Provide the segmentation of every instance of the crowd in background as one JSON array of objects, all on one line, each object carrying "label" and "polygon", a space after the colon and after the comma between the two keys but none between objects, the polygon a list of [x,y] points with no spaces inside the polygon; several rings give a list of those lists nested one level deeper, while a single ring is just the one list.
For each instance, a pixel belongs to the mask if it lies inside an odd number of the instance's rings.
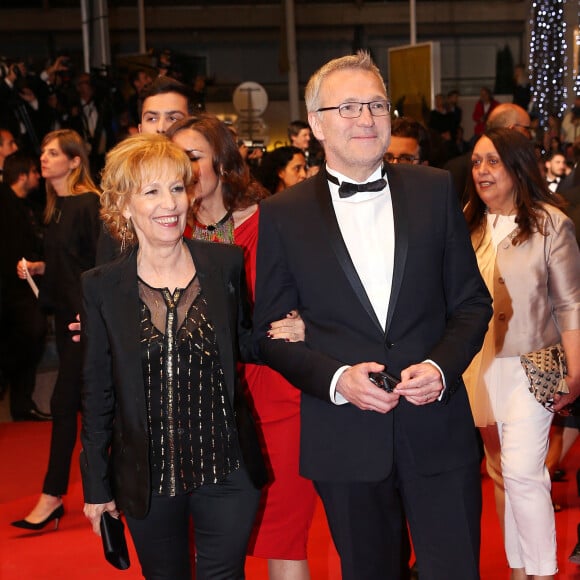
[{"label": "crowd in background", "polygon": [[[63,175],[49,174],[50,143],[69,133],[77,134],[84,145],[82,164],[87,173],[82,189],[91,205],[91,243],[83,247],[80,233],[77,255],[90,246],[90,259],[84,271],[98,262],[95,196],[108,152],[131,135],[137,134],[148,113],[142,109],[142,101],[161,76],[168,79],[177,72],[172,66],[170,50],[160,53],[156,69],[134,67],[120,82],[107,71],[75,74],[70,58],[61,55],[41,71],[31,71],[19,60],[2,63],[0,88],[0,178],[4,182],[0,202],[1,216],[8,186],[20,200],[18,207],[11,201],[36,242],[33,249],[22,248],[36,259],[29,264],[30,274],[45,274],[34,265],[42,262],[55,249],[52,242],[42,249],[43,241],[51,241],[49,225],[67,216],[64,207],[51,205],[52,188],[72,184],[59,182]],[[433,110],[425,109],[421,119],[411,119],[402,107],[391,112],[391,142],[383,158],[388,164],[425,165],[451,170],[462,205],[469,200],[473,206],[482,196],[473,159],[487,155],[481,148],[487,143],[496,154],[504,138],[509,145],[514,136],[501,131],[514,128],[524,142],[523,150],[533,143],[536,181],[528,194],[532,204],[563,207],[579,230],[580,178],[577,167],[580,156],[580,96],[576,98],[561,120],[552,115],[548,128],[540,128],[522,66],[515,67],[513,103],[500,105],[489,88],[483,86],[470,118],[474,125],[474,138],[466,141],[464,127],[469,120],[461,109],[458,90],[436,95]],[[241,224],[255,214],[251,231],[252,243],[256,243],[258,202],[316,175],[325,162],[324,150],[307,121],[295,120],[288,125],[288,143],[270,151],[249,145],[237,136],[235,128],[204,115],[206,100],[205,79],[200,74],[182,84],[187,109],[169,120],[178,122],[168,135],[197,165],[196,204],[188,222],[188,237],[238,244],[249,251],[240,240]],[[27,396],[13,399],[23,406],[12,409],[13,420],[53,420],[32,402],[33,376],[20,377],[8,361],[15,346],[1,342],[0,387],[8,383]],[[6,280],[16,273],[15,249],[6,243],[0,253],[0,317],[3,327],[14,330],[22,319],[15,320],[14,297]],[[57,311],[57,336],[62,357],[69,351],[79,354],[65,330],[81,307],[77,303]],[[50,465],[43,493],[60,499],[50,506],[49,518],[56,519],[64,514],[60,496],[65,493],[69,475],[55,483],[50,480]],[[66,419],[75,424],[68,437],[67,461],[57,469],[68,474],[76,434],[76,416],[80,395],[77,391]],[[38,344],[43,342],[46,330],[35,309],[36,318],[30,324],[36,347],[28,349],[33,370],[39,361]],[[304,550],[291,558],[301,563],[301,579],[308,575]],[[485,230],[487,222],[483,210],[470,231]],[[47,184],[48,198],[39,186],[38,158]],[[72,369],[70,381],[78,381],[80,355]],[[313,507],[309,503],[305,510],[305,538]],[[514,569],[525,568],[517,555],[509,564]],[[18,277],[27,279],[26,263],[19,264]],[[1,239],[15,234],[8,226],[0,231]],[[547,578],[555,564],[551,560],[542,572]],[[543,414],[544,432],[549,429],[551,416]],[[489,239],[489,251],[493,261],[497,249]],[[244,177],[234,188],[231,181],[234,174]],[[501,485],[501,468],[496,465],[496,484]],[[504,226],[508,235],[513,230],[515,221]],[[25,519],[20,527],[40,525]],[[82,221],[69,217],[75,227],[82,227]],[[66,242],[60,239],[59,251],[65,252]],[[529,162],[515,159],[514,168]],[[507,147],[500,154],[507,165]],[[166,128],[142,132],[166,133]],[[221,227],[226,238],[216,238]],[[251,200],[243,198],[250,192],[256,193]],[[499,127],[499,145],[493,142]],[[559,193],[567,200],[567,207],[560,201]],[[489,460],[491,444],[485,441]],[[62,145],[63,160],[69,154]],[[26,300],[22,307],[29,309],[31,302]],[[252,294],[252,275],[247,272]],[[516,168],[510,178],[515,183]]]},{"label": "crowd in background", "polygon": [[[60,55],[41,70],[32,70],[22,58],[0,60],[0,128],[10,133],[21,149],[38,154],[42,138],[50,131],[67,128],[77,131],[86,142],[93,176],[96,180],[103,166],[105,152],[125,137],[138,131],[140,95],[158,75],[168,75],[187,84],[191,99],[191,113],[205,111],[207,96],[207,80],[203,74],[194,74],[186,78],[170,49],[159,52],[152,66],[134,66],[124,71],[103,68],[87,73],[76,70],[73,62],[68,56]],[[424,102],[421,118],[416,119],[426,128],[429,143],[426,158],[430,166],[443,167],[452,159],[472,149],[475,140],[484,130],[488,116],[499,103],[489,87],[481,87],[479,97],[470,115],[461,109],[459,90],[435,95],[432,111]],[[539,160],[555,153],[563,154],[569,168],[575,163],[572,145],[580,135],[580,98],[576,98],[562,118],[550,115],[549,126],[541,129],[524,67],[518,64],[514,71],[512,102],[530,112],[530,132],[536,146]],[[311,137],[298,146],[305,152],[308,167],[320,166],[323,155],[320,145]],[[251,143],[246,153],[251,168],[260,165],[263,147],[252,148]],[[0,171],[2,167],[2,156],[8,154],[4,138],[0,135]],[[290,125],[288,145],[294,145],[294,131],[307,128]],[[396,103],[395,116],[406,116],[404,102]],[[467,123],[472,123],[473,132],[465,130]],[[469,141],[463,137],[466,133],[474,135]],[[248,143],[240,139],[240,147]]]}]

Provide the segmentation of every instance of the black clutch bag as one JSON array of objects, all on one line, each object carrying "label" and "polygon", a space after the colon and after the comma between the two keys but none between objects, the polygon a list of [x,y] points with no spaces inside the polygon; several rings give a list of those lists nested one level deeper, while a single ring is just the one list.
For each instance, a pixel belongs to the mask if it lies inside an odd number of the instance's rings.
[{"label": "black clutch bag", "polygon": [[102,515],[100,525],[101,534],[104,553],[106,560],[117,569],[124,570],[130,568],[130,562],[126,540],[124,532],[124,523],[119,519],[115,518],[105,511]]}]

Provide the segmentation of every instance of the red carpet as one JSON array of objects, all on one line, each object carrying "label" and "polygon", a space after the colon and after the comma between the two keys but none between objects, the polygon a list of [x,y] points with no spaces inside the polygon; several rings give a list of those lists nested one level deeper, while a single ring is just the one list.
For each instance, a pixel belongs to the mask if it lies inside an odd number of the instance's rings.
[{"label": "red carpet", "polygon": [[[77,460],[74,464],[70,490],[65,500],[66,513],[57,531],[25,532],[9,526],[9,522],[24,516],[32,506],[40,490],[47,459],[50,423],[0,423],[0,456],[2,460],[0,487],[0,580],[18,580],[22,579],[47,580],[135,579],[141,577],[137,560],[130,544],[131,568],[127,571],[118,571],[108,565],[102,557],[100,539],[94,535],[82,513],[82,493]],[[580,521],[580,499],[576,494],[575,472],[580,465],[580,446],[576,445],[571,451],[564,466],[570,476],[567,482],[555,483],[553,489],[554,500],[564,508],[556,515],[560,572],[557,578],[580,580],[580,567],[569,563],[567,559],[576,541],[576,526]],[[509,576],[493,501],[491,485],[487,477],[483,477],[484,503],[481,568],[482,580],[507,580]],[[323,511],[319,504],[311,532],[309,544],[309,560],[313,580],[340,580],[338,559],[331,542]],[[248,580],[267,580],[266,562],[253,558],[248,558],[246,569]]]}]

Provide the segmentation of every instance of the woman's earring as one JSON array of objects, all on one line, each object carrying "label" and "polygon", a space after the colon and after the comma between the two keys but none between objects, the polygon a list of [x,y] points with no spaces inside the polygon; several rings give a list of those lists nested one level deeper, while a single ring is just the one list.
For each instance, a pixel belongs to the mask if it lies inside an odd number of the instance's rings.
[{"label": "woman's earring", "polygon": [[121,252],[122,254],[125,250],[127,245],[127,231],[128,227],[127,222],[125,222],[122,228],[121,235]]}]

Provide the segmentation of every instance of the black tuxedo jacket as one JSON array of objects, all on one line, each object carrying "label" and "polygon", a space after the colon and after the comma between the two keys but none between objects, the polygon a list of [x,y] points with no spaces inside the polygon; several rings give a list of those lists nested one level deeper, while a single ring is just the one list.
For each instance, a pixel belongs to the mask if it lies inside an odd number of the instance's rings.
[{"label": "black tuxedo jacket", "polygon": [[[122,255],[115,261],[83,273],[82,343],[85,349],[81,468],[86,503],[105,503],[114,498],[118,507],[134,517],[141,518],[148,514],[151,492],[146,397],[141,356],[139,303],[137,277],[137,253],[136,249]],[[265,484],[266,473],[254,425],[237,376],[236,365],[238,360],[254,361],[251,337],[251,318],[248,304],[242,252],[238,247],[186,239],[215,328],[229,401],[234,410],[240,445],[245,466],[256,488]]]},{"label": "black tuxedo jacket", "polygon": [[[354,267],[338,227],[324,170],[317,176],[261,203],[254,326],[263,361],[278,371],[302,391],[301,472],[308,478],[323,481],[376,481],[386,478],[392,469],[394,429],[405,429],[418,469],[426,474],[450,470],[475,460],[477,455],[474,425],[461,376],[474,354],[480,349],[491,313],[491,300],[480,275],[449,173],[427,167],[392,165],[386,169],[392,195],[395,233],[394,271],[385,332],[379,322]],[[397,376],[404,367],[432,358],[443,370],[447,387],[443,401],[418,407],[401,398],[397,408],[385,415],[361,410],[350,404],[335,406],[329,399],[329,387],[335,371],[343,365],[376,360]],[[292,343],[264,338],[269,323],[282,317],[293,308],[298,308],[306,324],[306,343]]]}]

